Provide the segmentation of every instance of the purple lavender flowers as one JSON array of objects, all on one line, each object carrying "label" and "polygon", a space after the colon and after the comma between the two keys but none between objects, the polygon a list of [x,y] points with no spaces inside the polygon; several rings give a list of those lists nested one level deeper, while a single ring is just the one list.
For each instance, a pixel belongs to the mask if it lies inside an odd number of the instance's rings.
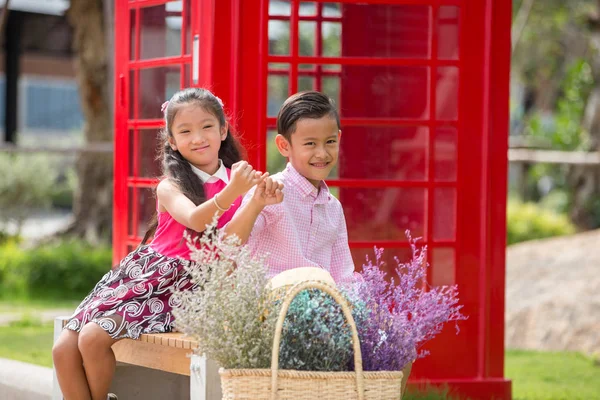
[{"label": "purple lavender flowers", "polygon": [[367,257],[366,263],[363,267],[362,281],[357,282],[354,289],[348,294],[353,304],[361,304],[360,310],[363,315],[356,315],[362,353],[364,371],[401,370],[408,363],[426,355],[426,351],[419,351],[420,347],[439,333],[446,322],[467,319],[460,311],[462,306],[458,305],[457,286],[448,286],[428,287],[425,282],[426,274],[426,248],[418,249],[408,230],[406,233],[412,249],[412,259],[406,263],[402,263],[396,258],[395,272],[399,278],[397,283],[393,278],[389,284],[382,269],[383,263],[382,259],[383,249],[375,249],[375,263]]}]

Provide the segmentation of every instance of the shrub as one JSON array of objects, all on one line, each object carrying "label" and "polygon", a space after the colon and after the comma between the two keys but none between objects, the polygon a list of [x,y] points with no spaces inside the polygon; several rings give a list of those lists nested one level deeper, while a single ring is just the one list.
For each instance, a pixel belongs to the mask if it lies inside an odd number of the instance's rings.
[{"label": "shrub", "polygon": [[575,232],[575,228],[566,215],[555,212],[541,207],[533,203],[525,203],[515,200],[509,200],[507,211],[507,244],[512,244],[524,241],[571,234]]},{"label": "shrub", "polygon": [[0,245],[0,296],[3,298],[12,298],[14,297],[21,298],[25,296],[27,292],[27,283],[25,253],[19,246],[17,242],[13,240],[8,240]]},{"label": "shrub", "polygon": [[51,195],[56,179],[56,170],[55,166],[48,157],[42,155],[18,154],[0,154],[0,169],[3,173],[0,179],[0,223],[15,222],[19,231],[24,220],[32,209],[48,208],[51,204]]},{"label": "shrub", "polygon": [[51,193],[51,203],[54,208],[72,209],[73,205],[74,194],[77,186],[78,178],[74,166],[71,165],[59,176],[55,185]]},{"label": "shrub", "polygon": [[52,297],[66,300],[79,299],[86,295],[100,279],[111,268],[112,254],[110,247],[93,247],[80,240],[65,240],[52,244],[48,244],[26,250],[19,247],[14,243],[6,243],[0,247],[0,285],[3,295],[16,296],[26,296],[32,298],[47,298]]}]

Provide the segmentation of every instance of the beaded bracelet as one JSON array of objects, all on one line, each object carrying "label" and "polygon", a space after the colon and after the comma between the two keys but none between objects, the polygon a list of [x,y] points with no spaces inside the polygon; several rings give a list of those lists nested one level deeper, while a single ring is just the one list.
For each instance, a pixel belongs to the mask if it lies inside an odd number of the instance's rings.
[{"label": "beaded bracelet", "polygon": [[216,207],[219,211],[224,212],[228,211],[231,207],[231,205],[226,209],[221,208],[217,201],[217,195],[216,193],[213,197],[213,202]]}]

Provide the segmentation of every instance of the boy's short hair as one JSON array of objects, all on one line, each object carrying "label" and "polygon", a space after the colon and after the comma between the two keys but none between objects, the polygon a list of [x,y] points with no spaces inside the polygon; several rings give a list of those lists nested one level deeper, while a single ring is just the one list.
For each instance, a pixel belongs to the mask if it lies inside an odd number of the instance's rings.
[{"label": "boy's short hair", "polygon": [[297,121],[304,118],[319,119],[328,114],[335,119],[337,123],[338,129],[341,129],[340,119],[333,100],[324,94],[316,91],[306,91],[297,93],[291,96],[285,101],[280,110],[277,117],[277,128],[278,134],[282,135],[287,141],[291,143],[291,135],[295,132]]}]

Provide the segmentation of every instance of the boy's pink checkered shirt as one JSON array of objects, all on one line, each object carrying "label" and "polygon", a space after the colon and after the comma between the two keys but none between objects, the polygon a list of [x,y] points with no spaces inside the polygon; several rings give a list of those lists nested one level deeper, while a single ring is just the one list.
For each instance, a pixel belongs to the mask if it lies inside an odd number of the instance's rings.
[{"label": "boy's pink checkered shirt", "polygon": [[[336,283],[351,282],[353,279],[354,265],[349,248],[346,224],[341,203],[330,193],[326,184],[322,181],[319,191],[288,163],[285,170],[274,175],[273,178],[284,184],[284,199],[282,203],[265,207],[257,219],[248,242],[253,254],[269,254],[266,261],[269,268],[269,277],[292,268],[313,266],[323,268],[330,272]],[[244,198],[241,208],[252,198],[254,188]]]}]

